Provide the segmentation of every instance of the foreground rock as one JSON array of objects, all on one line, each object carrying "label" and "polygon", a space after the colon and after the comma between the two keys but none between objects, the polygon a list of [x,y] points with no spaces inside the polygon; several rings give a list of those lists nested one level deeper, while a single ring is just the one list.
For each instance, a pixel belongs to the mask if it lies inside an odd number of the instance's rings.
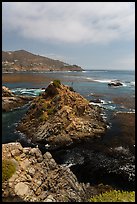
[{"label": "foreground rock", "polygon": [[33,148],[29,147],[23,148],[20,143],[10,143],[8,144],[2,144],[2,159],[9,159],[13,160],[16,165],[16,171],[9,180],[4,182],[2,185],[2,195],[3,199],[9,198],[9,199],[16,201],[16,200],[21,201],[34,202],[34,201],[38,202],[42,201],[43,202],[60,202],[58,201],[65,202],[71,202],[76,201],[80,202],[86,200],[89,190],[91,191],[89,184],[78,183],[76,176],[71,172],[69,168],[64,166],[58,165],[52,157],[52,155],[47,151],[43,156],[38,148]]},{"label": "foreground rock", "polygon": [[56,148],[72,144],[72,143],[77,142],[83,139],[97,137],[95,136],[100,136],[104,133],[106,129],[106,125],[102,118],[100,114],[101,109],[98,107],[92,105],[84,98],[79,94],[73,91],[71,91],[70,87],[61,84],[51,83],[46,89],[44,93],[40,96],[34,99],[28,111],[17,128],[19,130],[27,135],[33,142],[45,144],[49,145],[52,148]]},{"label": "foreground rock", "polygon": [[15,108],[20,107],[27,103],[31,100],[33,99],[33,97],[23,96],[18,96],[12,93],[7,87],[3,86],[2,87],[2,111],[5,112],[9,111]]}]

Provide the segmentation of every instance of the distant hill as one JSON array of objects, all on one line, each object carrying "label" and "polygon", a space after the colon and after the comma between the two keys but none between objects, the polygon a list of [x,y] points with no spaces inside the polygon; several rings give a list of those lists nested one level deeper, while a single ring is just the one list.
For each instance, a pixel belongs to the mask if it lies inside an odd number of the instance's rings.
[{"label": "distant hill", "polygon": [[80,71],[84,70],[79,66],[75,65],[70,65],[61,61],[52,59],[38,55],[36,55],[24,50],[20,50],[16,51],[2,51],[2,71],[5,72],[24,71],[64,71]]}]

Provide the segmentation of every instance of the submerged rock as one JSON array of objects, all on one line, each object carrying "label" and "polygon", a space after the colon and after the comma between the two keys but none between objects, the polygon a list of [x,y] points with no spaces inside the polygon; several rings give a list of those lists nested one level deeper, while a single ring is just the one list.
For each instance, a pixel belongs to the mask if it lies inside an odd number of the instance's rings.
[{"label": "submerged rock", "polygon": [[79,94],[73,91],[71,91],[70,87],[60,84],[52,82],[39,97],[35,98],[31,104],[29,109],[25,116],[22,120],[20,124],[18,125],[17,129],[26,134],[34,143],[37,142],[43,144],[43,145],[48,144],[51,148],[55,148],[67,146],[73,143],[91,137],[103,135],[106,129],[106,125],[100,114],[101,109],[92,105],[84,98]]},{"label": "submerged rock", "polygon": [[10,89],[4,86],[2,86],[2,111],[5,112],[9,111],[18,107],[20,107],[27,103],[31,100],[33,99],[33,97],[27,96],[20,96],[16,95],[10,91]]}]

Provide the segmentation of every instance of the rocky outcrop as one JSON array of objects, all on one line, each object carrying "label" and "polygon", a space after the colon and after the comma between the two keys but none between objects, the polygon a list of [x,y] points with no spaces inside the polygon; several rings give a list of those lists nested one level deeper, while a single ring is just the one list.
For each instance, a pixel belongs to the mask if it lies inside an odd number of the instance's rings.
[{"label": "rocky outcrop", "polygon": [[67,86],[61,84],[57,85],[52,82],[46,89],[44,93],[40,96],[34,99],[28,111],[17,128],[19,130],[27,135],[34,143],[36,142],[44,144],[48,144],[52,148],[63,147],[90,137],[91,138],[98,136],[100,136],[104,133],[106,129],[106,125],[102,118],[100,114],[101,109],[99,107],[91,105],[88,101],[79,94],[73,91]]},{"label": "rocky outcrop", "polygon": [[115,86],[113,87],[122,86],[123,86],[123,83],[118,80],[114,80],[116,81],[110,81],[112,82],[108,83],[108,86],[113,86],[111,87]]},{"label": "rocky outcrop", "polygon": [[75,65],[70,65],[64,62],[57,60],[52,59],[38,55],[36,55],[24,50],[20,50],[16,51],[6,51],[8,52],[2,51],[2,71],[5,72],[15,72],[34,71],[74,71],[80,71],[84,70],[79,66]]},{"label": "rocky outcrop", "polygon": [[88,192],[92,189],[88,184],[79,183],[76,177],[70,170],[67,166],[62,166],[57,164],[50,153],[46,152],[43,156],[39,149],[35,148],[27,147],[23,148],[20,143],[9,143],[2,145],[2,159],[11,159],[16,165],[16,171],[9,180],[2,183],[2,195],[3,199],[9,199],[9,201],[16,200],[20,201],[33,202],[77,202],[75,201],[81,202],[87,199]]},{"label": "rocky outcrop", "polygon": [[14,95],[9,88],[8,88],[4,86],[2,86],[2,97],[10,97],[14,96]]},{"label": "rocky outcrop", "polygon": [[20,107],[29,102],[29,101],[33,99],[33,97],[23,96],[18,96],[12,93],[9,88],[8,88],[4,86],[2,86],[2,111],[5,112],[9,111],[18,107]]}]

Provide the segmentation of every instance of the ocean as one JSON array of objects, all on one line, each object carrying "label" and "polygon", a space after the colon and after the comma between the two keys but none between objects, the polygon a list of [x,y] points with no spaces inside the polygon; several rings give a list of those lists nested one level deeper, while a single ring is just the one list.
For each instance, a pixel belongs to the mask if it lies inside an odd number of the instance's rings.
[{"label": "ocean", "polygon": [[[88,71],[76,72],[72,71],[60,72],[18,73],[3,73],[2,78],[2,85],[7,86],[13,93],[21,95],[37,96],[48,86],[49,82],[55,79],[59,79],[63,84],[71,86],[77,92],[89,100],[92,104],[100,106],[102,109],[102,115],[108,125],[108,129],[104,137],[95,141],[79,144],[77,146],[63,150],[53,152],[54,157],[58,163],[70,165],[80,181],[89,181],[89,177],[83,177],[83,166],[85,159],[84,155],[89,158],[93,160],[96,158],[104,160],[99,156],[101,152],[101,155],[109,154],[111,149],[117,152],[121,152],[122,156],[124,154],[127,160],[125,161],[124,166],[129,162],[129,158],[134,161],[135,137],[135,131],[134,133],[135,123],[134,117],[135,109],[135,71],[111,70],[86,70]],[[24,146],[36,146],[27,139],[25,135],[15,130],[17,125],[29,107],[29,104],[6,113],[2,113],[2,143],[18,141]],[[117,186],[111,177],[108,182],[108,178],[105,174],[98,182],[108,183],[115,186]],[[108,83],[114,80],[120,80],[124,86],[114,87],[109,87]],[[134,170],[134,163],[132,162],[130,169],[131,173],[127,173],[130,177]],[[77,171],[78,165],[82,165],[78,168],[81,169],[81,174]],[[90,181],[97,183],[97,177],[96,182],[91,179]],[[109,164],[109,160],[107,156],[107,161]],[[123,184],[120,188],[124,188]],[[99,152],[98,156],[95,154]],[[93,175],[95,179],[95,175]],[[112,166],[112,159],[111,164]]]}]

